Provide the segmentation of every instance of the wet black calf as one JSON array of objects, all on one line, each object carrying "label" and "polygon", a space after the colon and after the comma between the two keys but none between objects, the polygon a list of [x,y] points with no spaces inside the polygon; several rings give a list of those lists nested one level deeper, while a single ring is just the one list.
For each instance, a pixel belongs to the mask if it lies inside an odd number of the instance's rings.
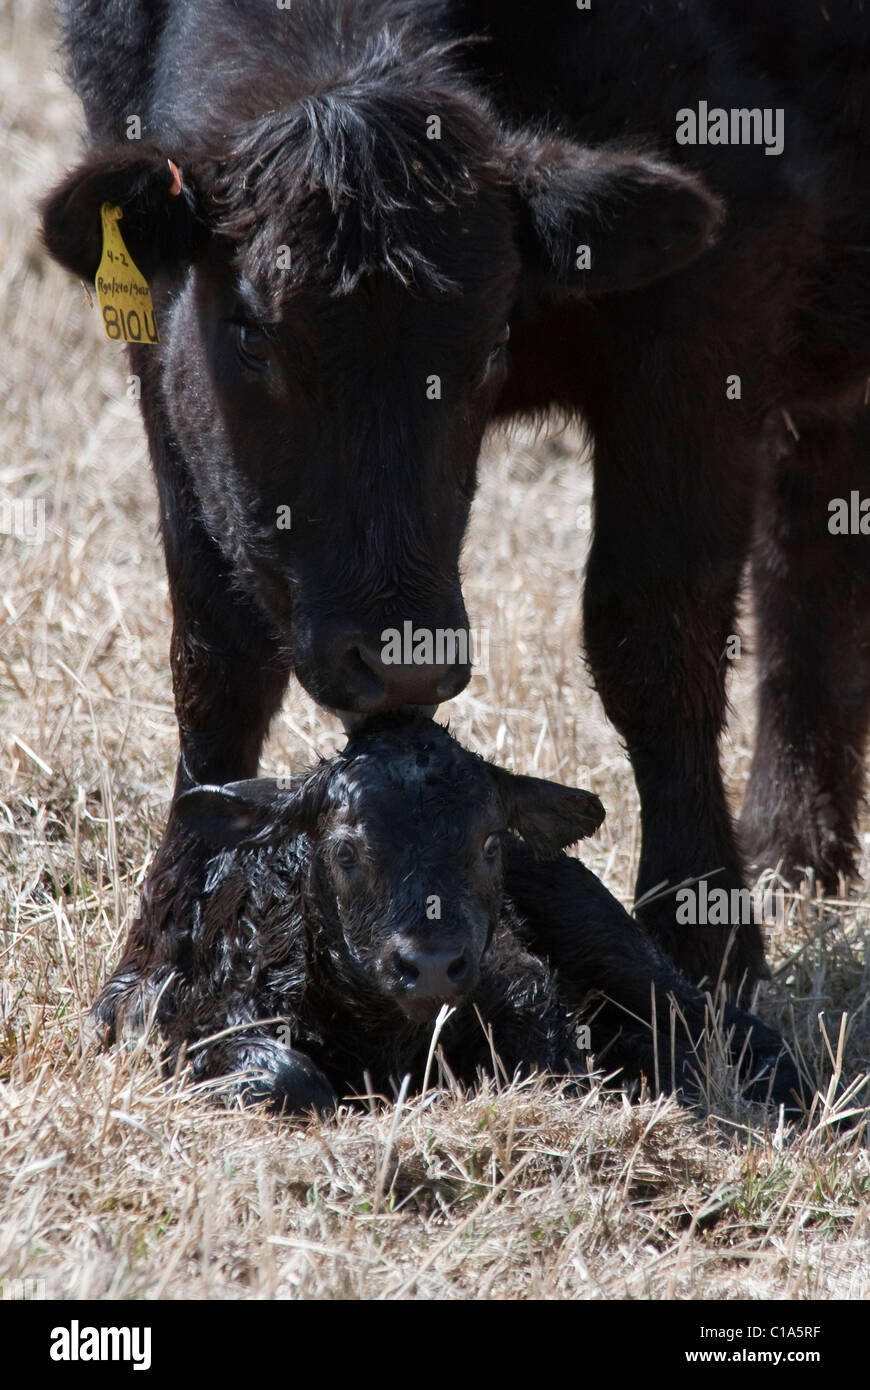
[{"label": "wet black calf", "polygon": [[[644,1075],[693,1094],[691,1038],[703,1031],[704,1001],[658,953],[644,932],[581,864],[559,851],[598,828],[604,811],[592,793],[500,770],[461,748],[446,731],[426,720],[360,731],[341,754],[283,788],[265,779],[187,791],[174,813],[213,848],[204,891],[175,906],[174,920],[189,916],[189,937],[164,938],[167,956],[144,978],[126,964],[108,986],[113,1011],[140,1016],[151,1007],[174,1056],[184,1042],[198,1078],[235,1076],[231,1086],[290,1110],[323,1107],[370,1084],[387,1095],[407,1072],[420,1084],[431,1037],[431,1022],[444,1003],[456,1007],[440,1038],[450,1070],[463,1082],[492,1067],[493,1049],[507,1074],[535,1069],[565,1073],[586,1070],[576,1037],[577,1011],[586,1006],[594,1050],[629,1077]],[[755,1096],[791,1101],[799,1080],[774,1031],[747,1013],[730,1008],[727,1019]],[[670,1040],[671,998],[682,1014],[673,1057]],[[658,1037],[649,1022],[656,1009]]]}]

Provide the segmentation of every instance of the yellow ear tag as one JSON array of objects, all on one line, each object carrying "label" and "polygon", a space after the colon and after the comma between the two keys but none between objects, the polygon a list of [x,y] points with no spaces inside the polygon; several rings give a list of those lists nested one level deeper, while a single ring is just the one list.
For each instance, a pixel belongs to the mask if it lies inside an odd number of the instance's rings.
[{"label": "yellow ear tag", "polygon": [[146,281],[134,263],[123,240],[118,224],[123,215],[122,209],[109,203],[103,203],[100,210],[103,236],[102,255],[95,282],[95,286],[106,337],[113,341],[156,344],[159,340],[150,292]]}]

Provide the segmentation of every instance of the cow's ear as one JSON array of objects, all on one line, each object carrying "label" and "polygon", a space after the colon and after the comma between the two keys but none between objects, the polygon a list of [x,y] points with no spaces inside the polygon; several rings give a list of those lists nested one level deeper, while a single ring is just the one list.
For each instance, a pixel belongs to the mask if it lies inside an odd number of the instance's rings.
[{"label": "cow's ear", "polygon": [[113,149],[105,153],[93,152],[76,168],[67,174],[41,204],[42,239],[51,256],[86,282],[94,280],[102,254],[101,205],[107,203],[121,207],[120,233],[136,265],[147,280],[158,270],[189,262],[193,258],[195,223],[193,210],[194,196],[190,181],[182,175],[181,181],[165,156],[149,146],[139,146],[134,150]]},{"label": "cow's ear", "polygon": [[632,153],[592,152],[565,140],[521,139],[507,151],[513,184],[519,199],[521,251],[554,292],[592,294],[634,289],[678,270],[714,245],[724,219],[724,206],[698,178],[663,162]]},{"label": "cow's ear", "polygon": [[596,795],[588,791],[524,775],[513,774],[493,766],[492,771],[508,828],[519,834],[538,858],[553,857],[566,847],[593,834],[600,827],[605,815],[604,807]]}]

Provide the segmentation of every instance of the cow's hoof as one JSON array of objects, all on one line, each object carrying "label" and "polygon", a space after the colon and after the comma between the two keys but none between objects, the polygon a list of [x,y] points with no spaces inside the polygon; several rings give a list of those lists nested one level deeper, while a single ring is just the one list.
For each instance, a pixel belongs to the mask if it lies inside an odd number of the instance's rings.
[{"label": "cow's hoof", "polygon": [[740,823],[739,834],[749,872],[756,877],[772,870],[795,890],[810,877],[829,896],[838,896],[842,884],[849,884],[860,878],[857,868],[859,847],[849,824],[821,829],[807,813],[796,812],[782,832],[776,823],[746,811]]}]

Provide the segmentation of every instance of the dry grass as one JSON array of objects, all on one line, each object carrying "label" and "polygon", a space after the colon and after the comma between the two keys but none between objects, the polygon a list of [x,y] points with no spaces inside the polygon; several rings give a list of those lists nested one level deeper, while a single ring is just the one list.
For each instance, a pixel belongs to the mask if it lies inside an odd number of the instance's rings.
[{"label": "dry grass", "polygon": [[[713,1118],[701,1121],[667,1101],[630,1107],[596,1085],[583,1100],[538,1083],[459,1096],[448,1089],[404,1105],[343,1114],[338,1123],[295,1127],[255,1114],[216,1112],[203,1097],[164,1085],[147,1046],[99,1057],[79,1050],[83,1013],[116,957],[164,816],[176,746],[167,663],[169,619],[146,451],[122,356],[103,340],[82,291],[42,256],[34,242],[33,202],[76,152],[78,115],[55,70],[50,37],[37,0],[0,0],[0,153],[5,197],[0,226],[0,298],[2,305],[0,498],[45,498],[47,535],[40,545],[0,535],[0,1202],[0,1281],[38,1277],[55,1297],[545,1297],[566,1298],[867,1297],[870,1292],[870,1154],[862,1144],[859,1117],[835,1127],[823,1102],[808,1128],[786,1128],[744,1105],[718,1062],[707,1081]],[[572,435],[540,441],[520,434],[491,442],[465,565],[472,622],[490,631],[490,667],[450,709],[453,728],[475,748],[513,767],[591,784],[608,805],[608,821],[586,857],[623,901],[629,901],[637,851],[636,801],[628,764],[589,687],[578,655],[577,616],[589,482]],[[846,1082],[864,1073],[870,1054],[866,900],[819,904],[805,891],[770,951],[777,974],[759,1004],[829,1077],[846,1014],[839,1068]],[[297,768],[339,745],[339,728],[292,690],[267,752],[266,768]],[[735,682],[735,712],[725,752],[729,788],[739,800],[751,744],[751,661]]]}]

